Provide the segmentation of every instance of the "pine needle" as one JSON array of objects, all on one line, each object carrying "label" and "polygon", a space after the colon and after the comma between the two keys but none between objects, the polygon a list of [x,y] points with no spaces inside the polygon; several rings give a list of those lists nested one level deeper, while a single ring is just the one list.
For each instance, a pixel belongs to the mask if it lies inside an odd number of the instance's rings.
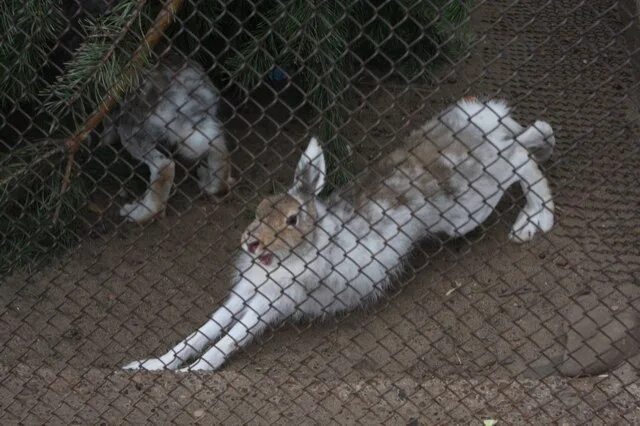
[{"label": "pine needle", "polygon": [[121,93],[138,84],[142,71],[148,64],[148,60],[141,62],[139,72],[132,72],[128,69],[132,53],[141,42],[143,32],[141,18],[146,9],[144,0],[122,0],[105,16],[85,20],[81,25],[81,31],[86,39],[75,53],[71,61],[65,65],[65,72],[50,86],[41,92],[45,109],[54,116],[76,113],[76,115],[85,116],[87,112],[95,109],[106,93],[112,90]]},{"label": "pine needle", "polygon": [[44,82],[39,73],[49,54],[49,45],[53,43],[63,29],[65,22],[58,0],[1,0],[0,5],[0,105],[14,104],[36,100],[34,95]]}]

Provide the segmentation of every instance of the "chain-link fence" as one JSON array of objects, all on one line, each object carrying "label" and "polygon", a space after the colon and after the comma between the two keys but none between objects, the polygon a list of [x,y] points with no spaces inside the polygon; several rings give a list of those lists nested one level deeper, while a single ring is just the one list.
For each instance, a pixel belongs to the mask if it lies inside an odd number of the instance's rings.
[{"label": "chain-link fence", "polygon": [[254,1],[6,0],[0,5],[0,296],[0,420],[3,424],[76,423],[351,423],[433,424],[640,423],[640,214],[637,46],[640,41],[638,5],[632,0],[472,0]]}]

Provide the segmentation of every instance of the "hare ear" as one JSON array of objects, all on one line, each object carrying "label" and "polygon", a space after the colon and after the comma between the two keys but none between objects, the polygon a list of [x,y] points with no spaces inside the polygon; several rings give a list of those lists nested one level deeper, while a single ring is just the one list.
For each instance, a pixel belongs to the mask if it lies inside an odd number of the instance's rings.
[{"label": "hare ear", "polygon": [[295,174],[293,189],[303,194],[312,195],[318,195],[322,190],[325,184],[326,178],[326,166],[323,151],[317,139],[313,136],[306,150],[301,157],[298,163]]}]

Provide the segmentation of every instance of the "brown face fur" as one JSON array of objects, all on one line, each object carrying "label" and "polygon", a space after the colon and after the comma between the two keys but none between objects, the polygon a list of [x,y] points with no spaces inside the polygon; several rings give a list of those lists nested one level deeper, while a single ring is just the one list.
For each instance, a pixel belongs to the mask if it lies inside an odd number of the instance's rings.
[{"label": "brown face fur", "polygon": [[243,234],[241,242],[245,250],[255,255],[265,264],[269,264],[271,260],[268,253],[283,254],[290,252],[297,247],[312,230],[315,217],[315,209],[311,201],[303,207],[297,199],[288,194],[281,194],[266,198],[258,206],[256,212],[256,218],[247,228]]}]

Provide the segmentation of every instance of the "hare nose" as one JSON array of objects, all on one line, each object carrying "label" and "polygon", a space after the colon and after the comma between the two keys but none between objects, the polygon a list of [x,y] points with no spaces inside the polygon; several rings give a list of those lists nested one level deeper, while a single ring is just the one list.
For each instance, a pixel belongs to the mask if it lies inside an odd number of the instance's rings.
[{"label": "hare nose", "polygon": [[249,243],[247,246],[248,251],[253,254],[256,252],[260,244],[258,241],[256,241]]}]

